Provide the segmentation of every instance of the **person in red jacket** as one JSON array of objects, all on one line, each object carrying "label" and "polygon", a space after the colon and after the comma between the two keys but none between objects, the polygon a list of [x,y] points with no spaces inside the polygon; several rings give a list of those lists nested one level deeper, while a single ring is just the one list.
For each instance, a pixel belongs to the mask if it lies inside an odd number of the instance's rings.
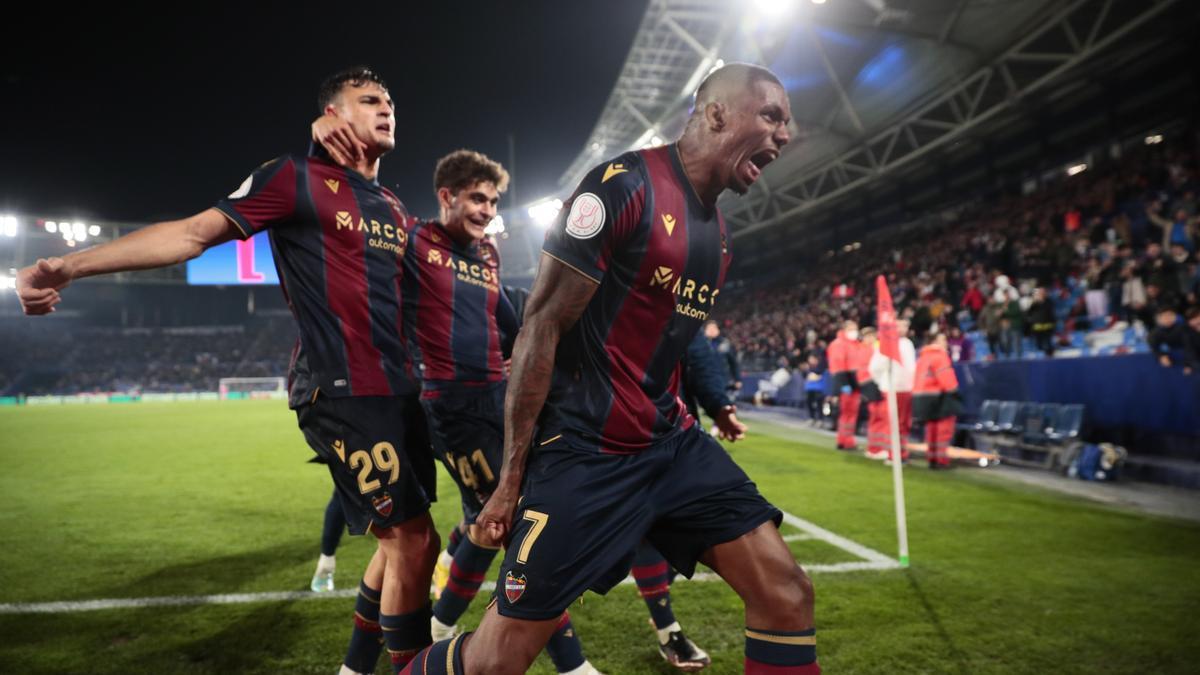
[{"label": "person in red jacket", "polygon": [[954,434],[956,416],[961,410],[961,400],[958,393],[958,383],[947,348],[947,339],[944,333],[934,335],[932,343],[922,348],[916,363],[914,390],[913,415],[915,420],[924,422],[928,447],[927,458],[931,469],[950,468],[948,449]]},{"label": "person in red jacket", "polygon": [[870,369],[870,362],[877,348],[875,328],[865,326],[861,331],[862,340],[856,358],[856,379],[860,394],[860,405],[865,404],[868,410],[867,451],[869,457],[874,452],[885,452],[887,447],[888,425],[885,399],[881,390],[872,377]]},{"label": "person in red jacket", "polygon": [[857,369],[860,344],[857,322],[847,319],[835,339],[827,349],[827,357],[835,395],[838,399],[839,413],[837,428],[837,449],[855,450],[855,433],[860,403],[860,396],[857,385]]}]

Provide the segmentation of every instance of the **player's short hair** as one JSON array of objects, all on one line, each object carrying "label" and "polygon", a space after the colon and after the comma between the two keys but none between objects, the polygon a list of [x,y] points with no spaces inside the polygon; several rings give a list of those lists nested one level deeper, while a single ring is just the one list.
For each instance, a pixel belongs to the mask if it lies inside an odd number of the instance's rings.
[{"label": "player's short hair", "polygon": [[697,105],[708,102],[707,96],[712,88],[724,83],[733,83],[741,81],[747,89],[757,81],[767,81],[783,87],[782,83],[772,71],[765,67],[754,64],[738,62],[728,64],[711,72],[700,84],[695,95],[695,101]]},{"label": "player's short hair", "polygon": [[506,191],[509,180],[509,175],[502,165],[479,152],[465,149],[461,149],[450,153],[439,160],[434,171],[434,191],[444,187],[455,193],[481,182],[492,182],[500,193]]},{"label": "player's short hair", "polygon": [[348,68],[338,72],[328,77],[321,83],[318,94],[318,110],[323,112],[327,106],[333,103],[347,84],[354,87],[361,87],[369,83],[375,83],[387,93],[388,88],[382,77],[368,67],[360,65]]}]

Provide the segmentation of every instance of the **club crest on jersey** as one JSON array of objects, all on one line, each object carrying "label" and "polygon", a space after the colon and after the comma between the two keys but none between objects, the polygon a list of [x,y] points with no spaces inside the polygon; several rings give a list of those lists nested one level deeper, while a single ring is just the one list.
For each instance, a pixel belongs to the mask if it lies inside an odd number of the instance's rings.
[{"label": "club crest on jersey", "polygon": [[338,192],[340,185],[339,181],[332,179],[326,179],[324,182],[331,192],[336,195]]},{"label": "club crest on jersey", "polygon": [[603,226],[605,219],[605,211],[603,203],[598,196],[592,193],[584,193],[576,197],[567,218],[565,230],[570,235],[578,239],[589,239],[599,233]]},{"label": "club crest on jersey", "polygon": [[505,594],[509,603],[516,603],[523,595],[527,586],[527,581],[525,575],[515,576],[511,570],[506,574],[505,583]]},{"label": "club crest on jersey", "polygon": [[382,517],[386,518],[391,514],[393,507],[393,501],[389,495],[383,495],[372,498],[372,503],[375,509]]}]

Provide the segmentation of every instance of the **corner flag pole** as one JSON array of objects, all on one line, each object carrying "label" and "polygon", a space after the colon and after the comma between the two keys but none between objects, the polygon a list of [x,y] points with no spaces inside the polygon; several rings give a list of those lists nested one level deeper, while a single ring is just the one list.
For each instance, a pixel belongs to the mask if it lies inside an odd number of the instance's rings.
[{"label": "corner flag pole", "polygon": [[896,519],[899,549],[899,562],[902,567],[909,567],[909,555],[904,488],[902,476],[901,448],[899,432],[897,400],[894,382],[892,375],[893,361],[888,359],[888,371],[889,381],[892,385],[887,393],[887,401],[891,442],[892,470]]},{"label": "corner flag pole", "polygon": [[901,461],[902,456],[899,432],[896,384],[893,375],[893,365],[901,359],[896,318],[889,290],[884,275],[879,275],[876,280],[879,342],[880,353],[888,358],[888,382],[887,403],[890,431],[893,483],[899,552],[898,561],[903,568],[909,566],[909,556],[906,513]]}]

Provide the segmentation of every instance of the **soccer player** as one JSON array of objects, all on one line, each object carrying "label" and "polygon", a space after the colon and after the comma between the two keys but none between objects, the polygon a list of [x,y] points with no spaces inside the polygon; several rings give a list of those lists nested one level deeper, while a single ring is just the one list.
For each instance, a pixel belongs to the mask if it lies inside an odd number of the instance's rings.
[{"label": "soccer player", "polygon": [[[514,351],[512,375],[505,403],[505,459],[497,486],[477,520],[496,539],[509,538],[496,598],[476,632],[436,644],[411,662],[409,673],[523,673],[551,634],[563,609],[588,589],[604,593],[626,575],[635,546],[646,537],[682,575],[691,576],[698,561],[716,570],[745,601],[747,673],[817,673],[811,583],[776,530],[782,513],[767,502],[719,444],[687,414],[677,390],[680,359],[718,297],[730,259],[729,239],[715,202],[727,187],[744,194],[789,140],[790,105],[784,88],[768,69],[734,63],[710,73],[697,92],[695,107],[677,143],[625,154],[590,171],[545,239],[541,262]],[[731,411],[716,418],[722,435],[740,438]]]},{"label": "soccer player", "polygon": [[[464,521],[451,532],[447,549],[442,554],[449,573],[431,613],[431,631],[435,640],[457,635],[457,622],[474,598],[501,545],[474,523],[482,505],[494,489],[503,454],[503,403],[506,383],[505,360],[519,327],[519,318],[499,280],[500,254],[485,230],[496,215],[499,197],[507,188],[509,177],[502,165],[477,152],[462,149],[444,156],[436,165],[433,183],[439,206],[439,219],[417,223],[411,230],[403,284],[405,331],[422,363],[422,402],[435,452],[459,487]],[[564,613],[546,648],[559,673],[585,674],[597,672],[586,659],[568,614]],[[330,149],[332,156],[348,158],[361,149],[345,145],[344,121],[325,116],[313,123],[314,138]]]},{"label": "soccer player", "polygon": [[395,108],[381,77],[361,66],[338,73],[321,84],[318,101],[323,114],[344,119],[363,149],[346,169],[314,153],[306,157],[286,155],[259,166],[234,192],[211,208],[183,220],[157,223],[106,244],[58,258],[44,259],[18,273],[18,294],[26,314],[50,313],[61,300],[60,291],[74,280],[88,276],[179,264],[218,244],[269,230],[283,291],[300,330],[290,369],[289,403],[310,446],[328,465],[352,534],[373,533],[379,545],[362,579],[355,614],[355,626],[342,672],[373,672],[385,641],[395,671],[430,640],[428,586],[440,543],[428,511],[436,486],[436,471],[424,432],[409,355],[400,325],[402,261],[408,242],[409,215],[399,200],[376,181],[381,157],[395,147]]}]

